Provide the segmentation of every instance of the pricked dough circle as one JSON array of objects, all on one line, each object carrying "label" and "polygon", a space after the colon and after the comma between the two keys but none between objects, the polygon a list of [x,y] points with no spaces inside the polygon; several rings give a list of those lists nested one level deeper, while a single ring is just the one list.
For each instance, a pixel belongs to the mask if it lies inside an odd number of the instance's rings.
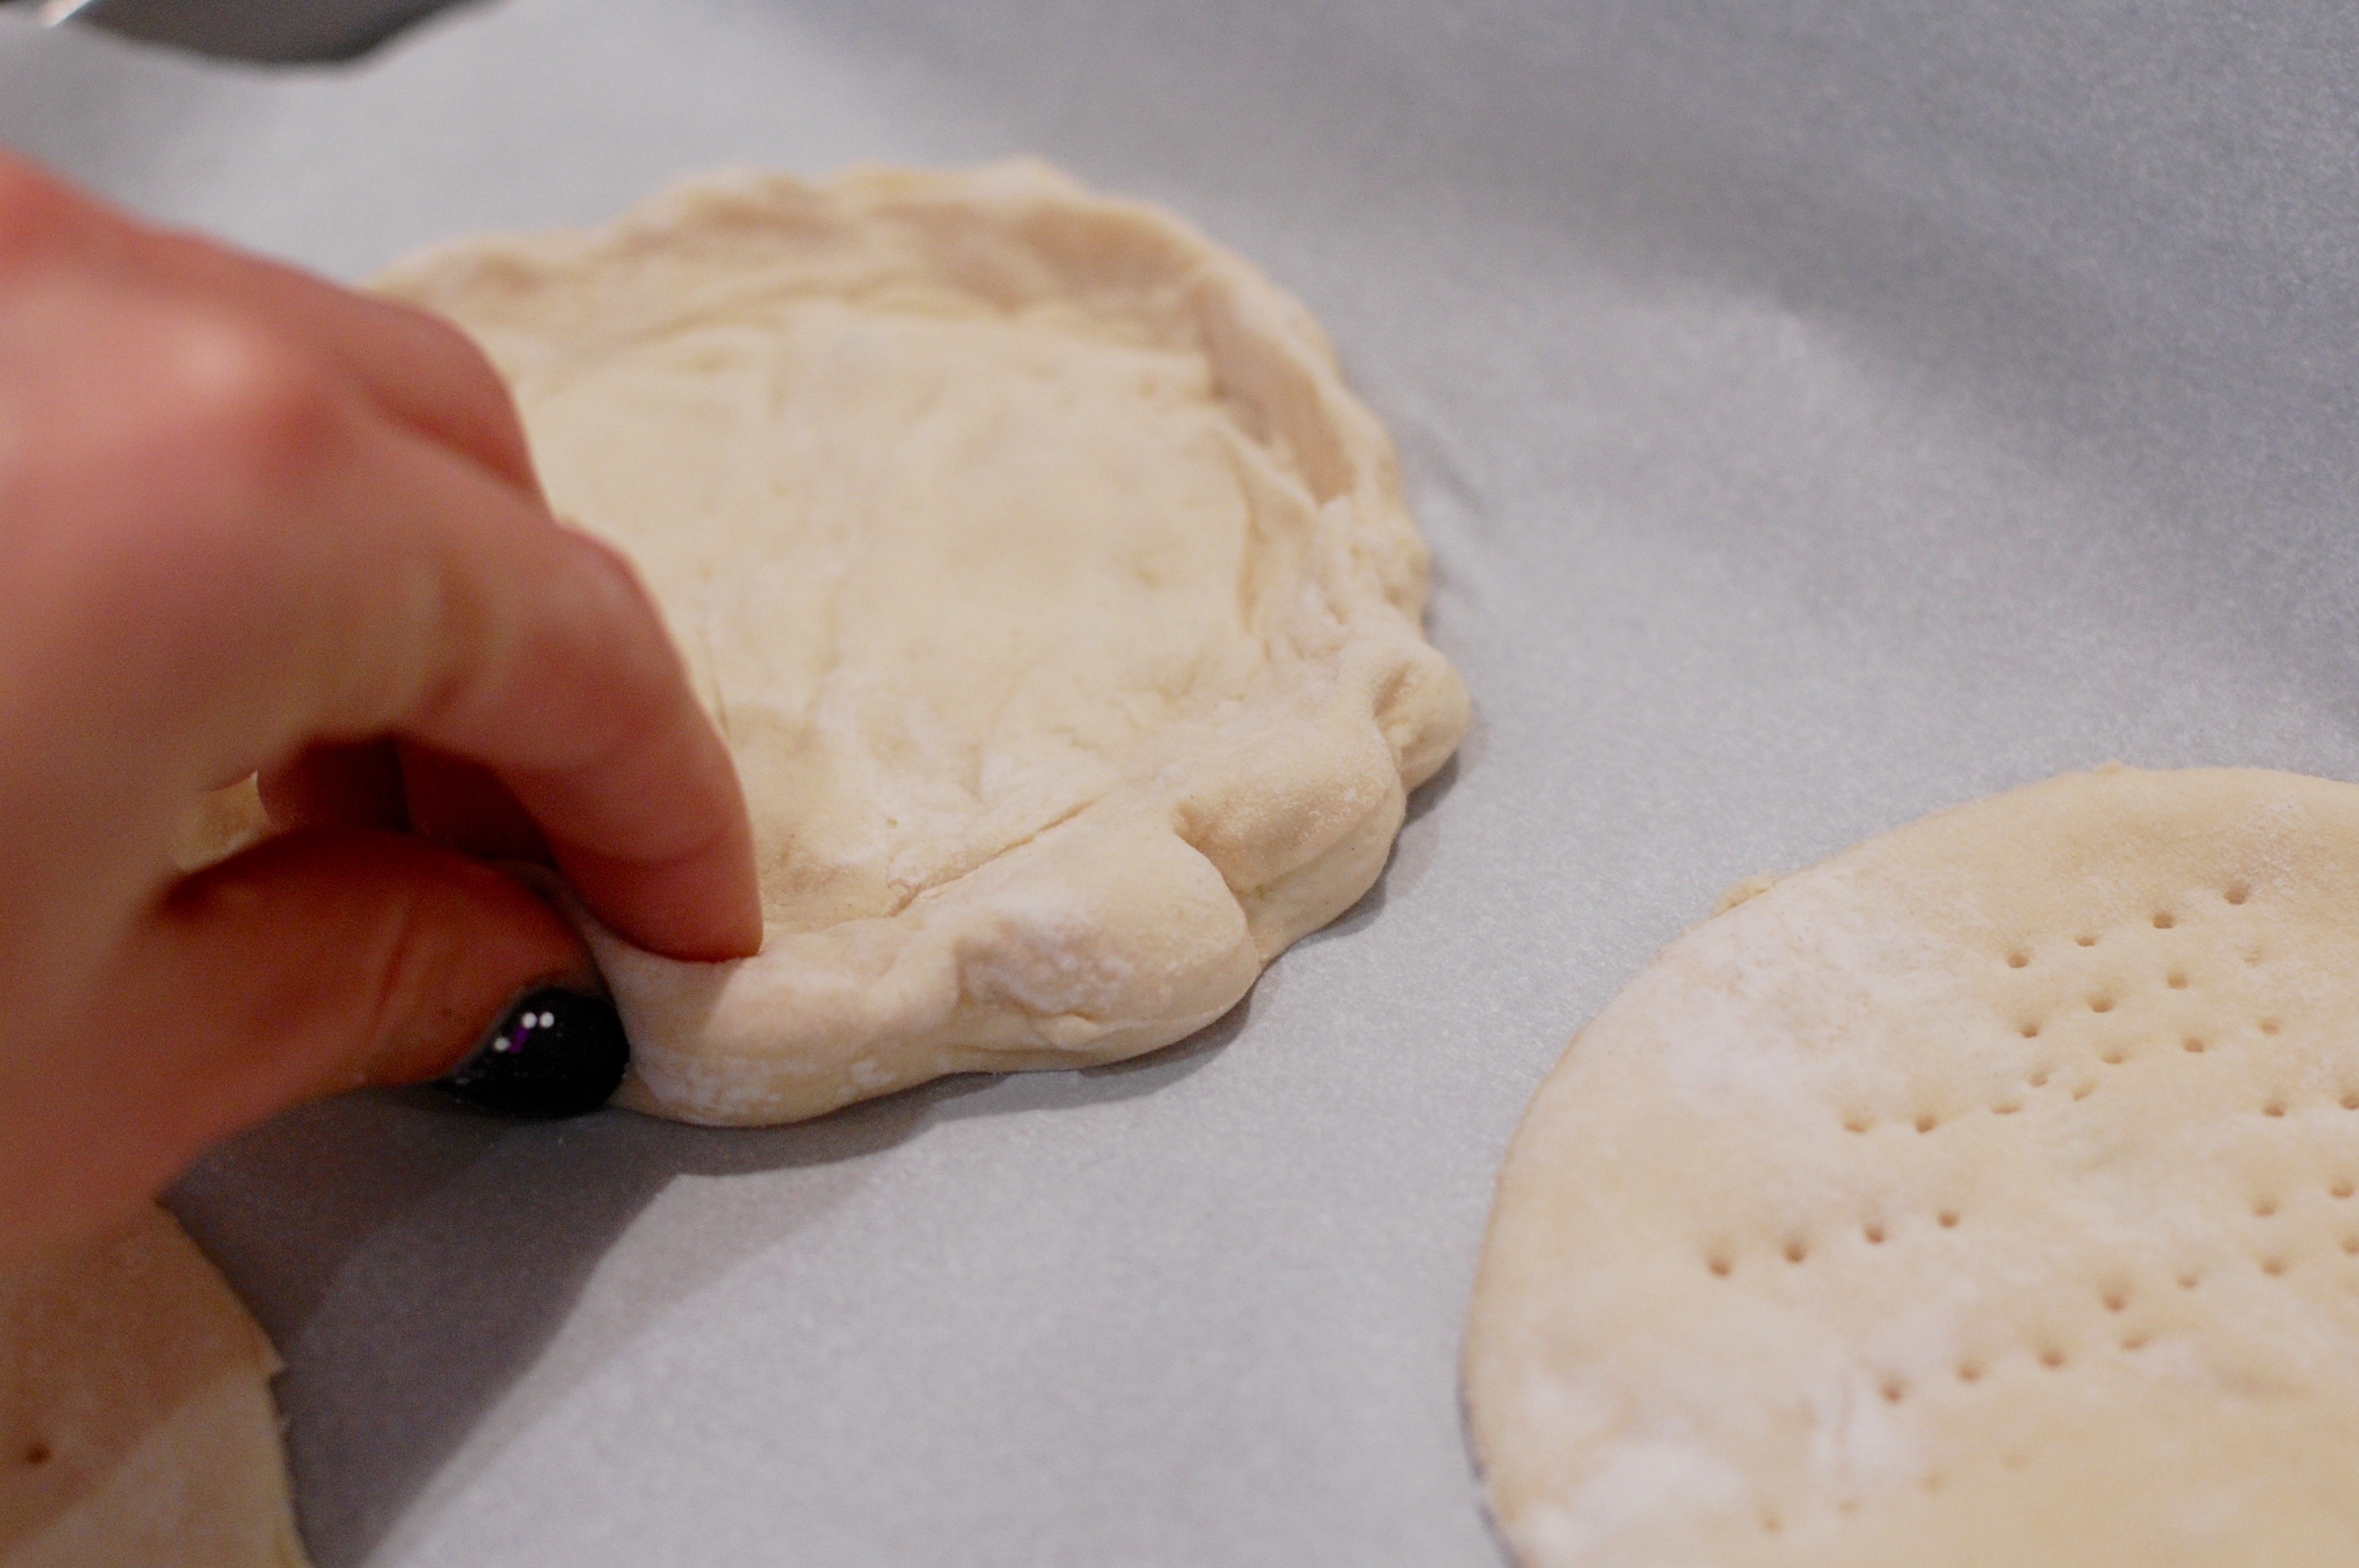
[{"label": "pricked dough circle", "polygon": [[2064,777],[1930,817],[1788,879],[1680,936],[1581,1033],[1531,1105],[1503,1168],[1472,1314],[1464,1390],[1495,1515],[1522,1562],[1554,1568],[2056,1564],[2321,1565],[2359,1562],[2359,786],[2280,773],[2113,770]]},{"label": "pricked dough circle", "polygon": [[1227,1011],[1278,950],[1347,909],[1379,874],[1411,789],[1447,760],[1467,720],[1463,688],[1420,633],[1427,557],[1400,501],[1394,450],[1303,308],[1251,266],[1156,208],[1095,197],[1045,166],[1025,161],[952,175],[859,170],[821,185],[751,173],[691,180],[595,233],[467,242],[395,268],[377,287],[450,315],[481,341],[513,385],[553,505],[633,555],[734,752],[753,808],[767,927],[764,952],[741,965],[679,966],[591,933],[635,1044],[625,1103],[700,1122],[788,1121],[959,1070],[1083,1065],[1168,1044]]}]

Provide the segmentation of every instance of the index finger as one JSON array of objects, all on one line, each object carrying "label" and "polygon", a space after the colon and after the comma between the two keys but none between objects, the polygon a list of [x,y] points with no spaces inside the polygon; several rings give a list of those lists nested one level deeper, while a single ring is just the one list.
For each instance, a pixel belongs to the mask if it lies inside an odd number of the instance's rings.
[{"label": "index finger", "polygon": [[[373,630],[348,622],[363,648],[350,668],[374,672],[380,683],[351,718],[356,733],[397,731],[492,770],[540,827],[554,858],[587,906],[639,946],[674,957],[715,961],[758,950],[762,925],[747,810],[728,751],[695,698],[678,652],[635,570],[618,552],[587,534],[560,524],[440,449],[392,430],[378,432],[368,494],[352,504],[374,508],[388,531],[415,528],[438,557],[435,623],[413,626],[372,609]],[[342,583],[382,608],[376,581]]]},{"label": "index finger", "polygon": [[[81,526],[38,531],[59,558],[57,592],[20,606],[29,663],[78,701],[87,732],[138,731],[120,745],[151,752],[169,741],[191,785],[288,762],[313,744],[406,736],[492,769],[533,815],[585,904],[638,945],[676,957],[715,961],[756,951],[763,933],[747,814],[728,752],[699,705],[662,620],[626,562],[469,458],[396,420],[314,358],[226,317],[98,297],[72,310],[62,297],[40,316],[79,356],[113,363],[136,351],[144,370],[136,384],[107,380],[79,402],[35,509],[68,492]],[[111,634],[96,645],[87,632],[90,614],[105,614]],[[170,475],[170,504],[158,504],[157,475]]]}]

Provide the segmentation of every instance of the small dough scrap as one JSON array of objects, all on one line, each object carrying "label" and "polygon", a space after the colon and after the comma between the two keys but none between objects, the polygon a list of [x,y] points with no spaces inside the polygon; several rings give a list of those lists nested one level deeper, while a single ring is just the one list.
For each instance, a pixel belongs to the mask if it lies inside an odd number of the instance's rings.
[{"label": "small dough scrap", "polygon": [[1763,892],[1775,884],[1777,877],[1769,873],[1757,873],[1742,879],[1723,891],[1715,902],[1711,913],[1712,917],[1723,914]]},{"label": "small dough scrap", "polygon": [[1440,768],[1466,726],[1464,690],[1420,633],[1428,557],[1401,502],[1394,449],[1304,308],[1247,264],[1155,207],[1096,197],[1043,164],[1022,160],[951,175],[860,169],[821,184],[750,172],[697,178],[596,232],[464,242],[396,267],[376,287],[449,316],[479,340],[513,386],[554,508],[626,549],[647,579],[735,757],[754,816],[766,925],[765,951],[742,964],[691,967],[651,957],[591,927],[635,1046],[625,1104],[709,1124],[790,1121],[954,1071],[1082,1066],[1175,1042],[1228,1011],[1280,949],[1349,908],[1381,872],[1410,789]]},{"label": "small dough scrap", "polygon": [[1782,880],[1677,939],[1581,1033],[1528,1110],[1501,1174],[1472,1314],[1464,1392],[1494,1512],[1519,1560],[1534,1568],[1980,1568],[2015,1563],[2066,1568],[2344,1568],[2359,1552],[2359,786],[2277,773],[2114,770],[2064,777],[1931,816]]},{"label": "small dough scrap", "polygon": [[281,1368],[271,1346],[219,1275],[168,1214],[152,1208],[121,1235],[58,1249],[0,1274],[0,1568],[303,1568],[270,1381]]},{"label": "small dough scrap", "polygon": [[201,795],[190,804],[176,829],[170,852],[178,871],[191,874],[219,863],[269,837],[274,830],[260,798],[257,777],[251,775],[236,784]]}]

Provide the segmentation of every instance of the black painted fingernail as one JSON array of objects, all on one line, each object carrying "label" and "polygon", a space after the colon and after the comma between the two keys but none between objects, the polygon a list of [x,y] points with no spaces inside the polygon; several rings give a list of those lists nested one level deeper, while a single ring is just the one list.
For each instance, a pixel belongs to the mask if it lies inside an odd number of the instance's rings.
[{"label": "black painted fingernail", "polygon": [[462,1101],[486,1111],[520,1118],[556,1119],[582,1115],[603,1105],[620,1084],[629,1063],[629,1047],[618,1013],[607,1000],[554,989],[531,991],[510,1011],[475,1053],[435,1086]]}]

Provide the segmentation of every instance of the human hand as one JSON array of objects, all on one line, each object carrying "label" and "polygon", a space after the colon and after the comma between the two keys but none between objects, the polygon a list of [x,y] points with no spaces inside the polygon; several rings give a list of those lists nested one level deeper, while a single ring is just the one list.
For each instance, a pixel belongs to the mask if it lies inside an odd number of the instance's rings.
[{"label": "human hand", "polygon": [[[434,825],[475,849],[540,843],[589,908],[641,946],[688,959],[743,957],[762,938],[749,829],[735,775],[648,599],[620,556],[548,514],[506,388],[465,338],[429,317],[125,217],[0,153],[0,1259],[103,1222],[155,1193],[211,1141],[307,1097],[445,1074],[527,989],[592,980],[587,956],[568,925],[515,881],[402,827]],[[175,827],[198,794],[260,771],[277,837],[185,879],[169,858]]]}]

